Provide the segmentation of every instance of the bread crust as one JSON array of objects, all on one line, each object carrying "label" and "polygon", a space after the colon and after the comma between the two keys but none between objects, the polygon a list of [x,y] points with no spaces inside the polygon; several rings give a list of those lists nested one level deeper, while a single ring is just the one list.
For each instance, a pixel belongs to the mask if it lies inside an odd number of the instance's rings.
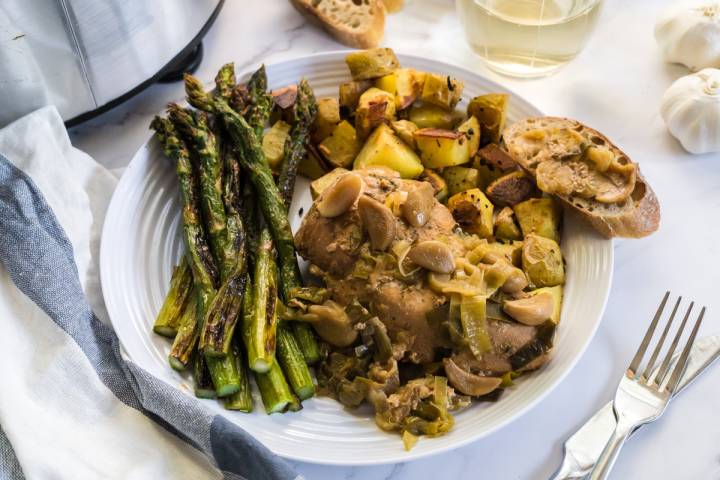
[{"label": "bread crust", "polygon": [[371,18],[371,21],[368,27],[362,30],[354,30],[330,18],[312,5],[311,0],[290,0],[290,3],[304,16],[313,23],[319,26],[330,34],[338,41],[348,46],[364,49],[374,48],[380,45],[384,35],[384,29],[386,10],[382,0],[371,0],[374,13]]},{"label": "bread crust", "polygon": [[[589,210],[581,205],[573,203],[571,199],[563,195],[552,195],[565,205],[577,211],[601,234],[606,237],[621,237],[638,238],[646,236],[656,231],[659,227],[661,215],[659,203],[653,190],[643,177],[637,164],[634,162],[637,168],[636,187],[629,201],[625,202],[625,206],[618,206],[620,212],[609,214]],[[561,117],[530,117],[507,127],[503,134],[504,141],[511,156],[524,171],[535,179],[534,169],[529,167],[525,153],[517,141],[531,123],[540,123],[542,127],[534,126],[531,129],[542,129],[554,125],[565,125],[570,124],[581,132],[590,136],[595,136],[603,140],[608,147],[618,156],[623,156],[629,160],[628,156],[601,133],[577,121]]]}]

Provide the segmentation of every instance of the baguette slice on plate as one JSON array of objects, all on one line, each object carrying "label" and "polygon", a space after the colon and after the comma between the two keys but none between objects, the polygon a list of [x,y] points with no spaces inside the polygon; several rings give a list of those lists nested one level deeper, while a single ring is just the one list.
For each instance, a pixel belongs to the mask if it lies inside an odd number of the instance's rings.
[{"label": "baguette slice on plate", "polygon": [[291,4],[308,19],[318,24],[325,30],[343,44],[357,48],[373,48],[379,45],[384,35],[384,29],[386,10],[382,0],[290,0]]},{"label": "baguette slice on plate", "polygon": [[534,179],[541,190],[554,196],[570,207],[580,212],[598,232],[607,237],[628,237],[637,238],[647,236],[658,229],[660,220],[660,207],[654,192],[641,174],[638,165],[601,133],[574,120],[555,117],[534,117],[522,120],[508,127],[504,132],[503,137],[509,153],[522,169]]}]

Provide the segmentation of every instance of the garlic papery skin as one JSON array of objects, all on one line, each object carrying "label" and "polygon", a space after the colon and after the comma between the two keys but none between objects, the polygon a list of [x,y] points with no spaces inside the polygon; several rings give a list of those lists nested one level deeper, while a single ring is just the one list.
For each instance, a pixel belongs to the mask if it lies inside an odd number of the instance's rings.
[{"label": "garlic papery skin", "polygon": [[697,154],[720,151],[720,70],[712,68],[706,68],[697,73],[681,77],[670,86],[663,96],[661,104],[661,115],[672,135],[676,137],[688,152]]},{"label": "garlic papery skin", "polygon": [[671,63],[679,63],[685,65],[692,71],[710,67],[720,67],[720,2],[707,2],[694,5],[683,5],[671,8],[661,15],[655,27],[655,38],[662,52],[664,60]]}]

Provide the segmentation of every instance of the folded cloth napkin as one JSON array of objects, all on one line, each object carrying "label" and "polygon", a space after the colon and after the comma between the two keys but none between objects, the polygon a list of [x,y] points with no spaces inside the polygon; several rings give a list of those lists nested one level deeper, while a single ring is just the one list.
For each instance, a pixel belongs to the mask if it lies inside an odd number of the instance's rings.
[{"label": "folded cloth napkin", "polygon": [[231,422],[206,410],[201,403],[155,378],[121,355],[118,338],[110,326],[98,319],[106,317],[100,289],[98,266],[99,238],[109,198],[117,180],[84,153],[72,147],[59,114],[53,107],[45,107],[0,130],[0,378],[0,478],[5,479],[216,479],[299,479],[288,465]]}]

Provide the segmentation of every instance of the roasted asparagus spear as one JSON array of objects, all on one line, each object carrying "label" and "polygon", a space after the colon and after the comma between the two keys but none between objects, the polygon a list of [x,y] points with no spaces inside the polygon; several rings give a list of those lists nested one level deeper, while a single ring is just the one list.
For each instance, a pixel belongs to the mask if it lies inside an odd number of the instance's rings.
[{"label": "roasted asparagus spear", "polygon": [[231,348],[225,357],[221,358],[204,355],[218,397],[226,397],[237,393],[242,388],[242,382],[234,350]]},{"label": "roasted asparagus spear", "polygon": [[188,366],[190,362],[197,343],[199,325],[198,316],[198,310],[199,296],[197,288],[193,287],[188,304],[185,309],[181,318],[176,335],[174,339],[168,359],[171,366],[174,370],[182,371]]},{"label": "roasted asparagus spear", "polygon": [[200,334],[199,348],[206,356],[217,357],[223,357],[229,353],[231,342],[242,308],[243,297],[247,284],[246,270],[244,266],[245,259],[223,284],[211,303],[207,312]]},{"label": "roasted asparagus spear", "polygon": [[[259,334],[253,331],[257,325],[253,325],[253,319],[263,317],[256,315],[254,301],[257,282],[253,279],[252,284],[254,288],[246,290],[243,306],[243,315],[244,321],[243,330],[248,353],[248,362],[251,367],[262,367],[265,363],[268,367],[265,373],[255,372],[255,377],[265,409],[268,414],[283,411],[295,400],[290,388],[275,356],[274,347],[271,357],[267,358],[261,363],[249,361],[250,353],[253,348],[254,339],[262,338]],[[245,183],[243,190],[243,208],[244,217],[247,221],[247,239],[250,252],[259,252],[260,236],[258,229],[259,220],[253,193],[253,186],[249,183]],[[258,255],[249,255],[249,259],[253,266],[253,273],[257,270]]]},{"label": "roasted asparagus spear", "polygon": [[293,390],[300,400],[304,400],[313,396],[315,392],[315,388],[312,379],[311,375],[295,337],[290,331],[286,323],[278,328],[277,339],[277,356]]},{"label": "roasted asparagus spear", "polygon": [[189,151],[178,135],[173,124],[167,119],[156,117],[151,124],[166,156],[176,162],[176,171],[178,176],[183,206],[183,229],[189,262],[192,272],[196,298],[195,302],[198,307],[198,312],[192,312],[187,309],[173,344],[169,357],[170,364],[176,369],[183,369],[187,366],[197,342],[199,328],[198,313],[201,305],[208,305],[214,294],[214,284],[217,280],[218,272],[207,244],[200,214],[197,187],[192,170]]},{"label": "roasted asparagus spear", "polygon": [[234,87],[235,89],[236,82],[235,71],[233,62],[222,65],[215,78],[216,90],[215,94],[227,101],[230,101]]},{"label": "roasted asparagus spear", "polygon": [[176,162],[176,172],[178,176],[183,206],[182,215],[185,240],[194,281],[199,290],[212,290],[219,279],[219,273],[208,246],[200,212],[197,183],[193,173],[188,149],[179,137],[174,125],[167,118],[155,117],[151,124],[151,128],[156,131],[156,136],[162,145],[165,155]]},{"label": "roasted asparagus spear", "polygon": [[[247,267],[246,260],[247,253],[243,221],[239,212],[240,174],[239,165],[230,146],[223,142],[218,149],[223,162],[222,191],[222,198],[226,219],[227,237],[230,247],[234,252],[234,263],[226,276],[205,317],[203,328],[200,333],[199,348],[208,356],[224,356],[228,354],[236,324],[240,316],[243,295],[246,288],[247,279],[246,274]],[[218,95],[229,95],[234,85],[234,69],[230,63],[221,68],[216,78],[216,82]]]},{"label": "roasted asparagus spear", "polygon": [[[301,400],[308,398],[314,394],[314,385],[303,355],[295,338],[287,326],[278,326],[277,297],[277,272],[269,229],[263,226],[259,236],[255,254],[252,296],[246,292],[244,307],[244,335],[250,368],[258,372],[267,372],[277,359],[295,392]],[[281,338],[283,347],[280,348]]]},{"label": "roasted asparagus spear", "polygon": [[[298,86],[296,101],[292,109],[294,118],[293,127],[285,147],[285,153],[281,171],[278,181],[278,187],[285,204],[286,210],[289,210],[293,196],[298,164],[307,153],[307,146],[310,128],[314,121],[317,111],[316,101],[312,89],[304,78]],[[303,323],[295,322],[291,327],[307,363],[312,364],[317,362],[320,358],[320,352],[311,326]],[[286,289],[284,293],[284,299],[287,303],[292,296],[292,292]]]},{"label": "roasted asparagus spear", "polygon": [[247,111],[243,114],[248,123],[254,130],[255,134],[258,139],[262,139],[264,127],[270,116],[273,104],[272,96],[267,91],[267,77],[265,67],[263,64],[251,77],[247,84],[247,91],[248,101],[246,104]]},{"label": "roasted asparagus spear", "polygon": [[297,169],[300,162],[307,153],[307,147],[310,134],[310,129],[315,119],[317,111],[317,106],[313,91],[306,80],[302,79],[298,86],[296,102],[293,108],[294,123],[285,147],[284,160],[278,182],[278,187],[287,209],[289,209],[293,196]]},{"label": "roasted asparagus spear", "polygon": [[193,357],[193,368],[194,390],[195,396],[199,398],[216,398],[216,393],[208,367],[204,356],[200,353],[196,351]]},{"label": "roasted asparagus spear", "polygon": [[228,353],[231,341],[242,307],[242,298],[247,285],[247,246],[244,225],[237,206],[237,187],[228,182],[239,182],[239,175],[237,171],[232,172],[232,168],[237,170],[235,159],[228,155],[226,162],[224,193],[223,197],[227,213],[227,227],[233,243],[233,247],[236,251],[235,265],[221,286],[208,311],[200,335],[199,348],[203,350],[206,355],[215,356],[223,356]]},{"label": "roasted asparagus spear", "polygon": [[240,377],[240,389],[235,393],[225,399],[225,408],[232,410],[236,410],[248,413],[253,410],[253,403],[249,379],[249,373],[246,360],[241,349],[240,342],[234,341],[232,347],[237,365],[237,369]]},{"label": "roasted asparagus spear", "polygon": [[270,233],[266,228],[260,232],[259,241],[255,255],[254,272],[251,292],[245,294],[244,311],[244,338],[247,351],[249,368],[257,372],[267,372],[274,360],[276,341],[278,291],[277,286],[277,270],[274,258],[274,252]]},{"label": "roasted asparagus spear", "polygon": [[294,400],[293,395],[286,381],[278,362],[272,362],[269,372],[263,373],[256,373],[255,377],[266,412],[270,414],[284,411]]},{"label": "roasted asparagus spear", "polygon": [[[227,220],[228,237],[238,253],[238,257],[242,256],[240,249],[246,238],[240,211],[241,195],[241,183],[240,167],[230,142],[223,141],[220,149],[223,161],[223,199]],[[216,76],[216,93],[223,98],[229,98],[235,83],[234,65],[230,63],[223,66]]]},{"label": "roasted asparagus spear", "polygon": [[193,285],[192,273],[186,257],[184,255],[179,264],[173,270],[170,287],[163,304],[155,320],[153,328],[154,332],[165,337],[172,338],[176,336],[181,317],[188,304]]},{"label": "roasted asparagus spear", "polygon": [[212,252],[220,271],[221,280],[226,279],[236,262],[236,251],[228,234],[227,221],[223,199],[222,182],[222,164],[218,147],[215,136],[208,126],[208,119],[205,113],[182,108],[178,105],[171,103],[168,107],[169,118],[181,133],[187,143],[196,154],[200,164],[197,170],[199,174],[200,198],[205,220],[207,225],[207,232]]},{"label": "roasted asparagus spear", "polygon": [[[298,163],[305,154],[309,132],[317,111],[314,95],[308,83],[304,80],[299,84],[296,102],[293,108],[294,117],[294,126],[286,148],[285,160],[279,179],[278,186],[285,205],[286,215],[292,199]],[[269,116],[272,105],[272,98],[267,92],[267,79],[264,65],[252,75],[248,83],[245,103],[247,111],[245,115],[249,125],[254,128],[257,139],[261,138],[263,127]],[[298,345],[307,363],[313,363],[319,360],[319,349],[310,325],[299,323],[290,327],[297,339],[297,343],[292,345]],[[302,389],[308,388],[307,381],[310,377],[306,367],[304,374],[300,375],[297,367],[291,367],[298,362],[291,356],[297,354],[297,350],[284,349],[278,356],[286,374],[290,377],[290,383]],[[289,290],[285,288],[283,296],[285,301],[289,300]],[[308,387],[313,387],[311,381]],[[298,395],[303,398],[304,393]],[[298,276],[298,288],[300,284]]]}]

